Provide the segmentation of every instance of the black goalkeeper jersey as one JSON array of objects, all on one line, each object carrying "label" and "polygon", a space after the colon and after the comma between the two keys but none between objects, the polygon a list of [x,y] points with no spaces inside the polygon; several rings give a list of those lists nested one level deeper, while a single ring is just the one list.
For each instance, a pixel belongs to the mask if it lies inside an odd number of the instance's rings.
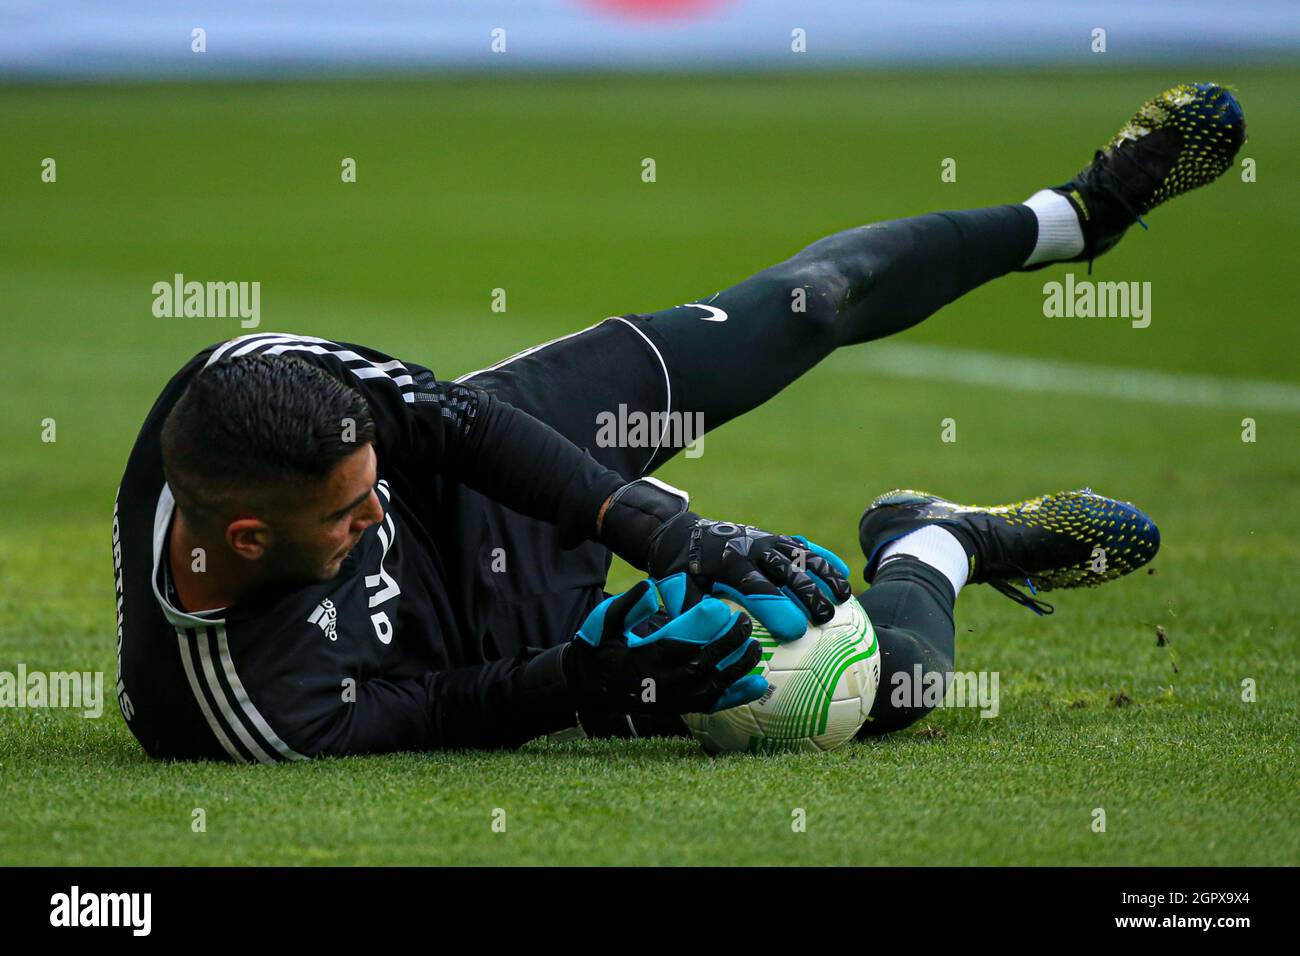
[{"label": "black goalkeeper jersey", "polygon": [[[504,658],[486,645],[469,609],[462,555],[441,553],[449,489],[462,484],[528,516],[554,522],[572,542],[593,535],[598,506],[624,481],[541,422],[476,388],[438,381],[428,369],[355,345],[302,336],[261,332],[203,350],[172,379],[152,408],[131,452],[115,505],[113,532],[118,618],[117,699],[131,730],[151,756],[269,762],[318,756],[464,746],[514,746],[538,735],[573,726],[574,712],[559,663],[559,649],[520,648]],[[294,355],[320,366],[365,394],[375,420],[382,521],[367,530],[334,579],[226,609],[178,609],[171,587],[167,543],[175,506],[163,475],[159,440],[163,421],[193,376],[212,361],[256,352]]]}]

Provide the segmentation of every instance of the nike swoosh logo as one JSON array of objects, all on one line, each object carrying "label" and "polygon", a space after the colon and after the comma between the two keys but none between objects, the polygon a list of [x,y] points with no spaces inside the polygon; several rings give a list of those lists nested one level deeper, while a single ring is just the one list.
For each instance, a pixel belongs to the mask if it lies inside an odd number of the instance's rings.
[{"label": "nike swoosh logo", "polygon": [[702,309],[710,314],[700,317],[702,321],[721,322],[725,322],[728,318],[728,314],[723,310],[719,308],[699,303],[688,303],[679,307],[684,307]]}]

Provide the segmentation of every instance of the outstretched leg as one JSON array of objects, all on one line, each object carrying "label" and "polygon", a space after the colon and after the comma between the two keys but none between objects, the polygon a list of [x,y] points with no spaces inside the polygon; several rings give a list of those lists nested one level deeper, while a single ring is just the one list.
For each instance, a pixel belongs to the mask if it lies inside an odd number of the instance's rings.
[{"label": "outstretched leg", "polygon": [[[1035,248],[1039,219],[1027,205],[1008,205],[966,211],[937,213],[864,226],[822,238],[789,259],[705,300],[652,313],[625,316],[651,339],[662,354],[670,381],[673,410],[702,415],[706,429],[715,428],[768,400],[840,346],[870,341],[910,328],[950,302],[986,282],[1023,266]],[[676,449],[664,447],[655,455],[655,466],[670,458]]]},{"label": "outstretched leg", "polygon": [[[766,401],[840,346],[866,342],[907,329],[980,284],[1012,271],[1062,261],[1090,261],[1113,247],[1141,216],[1179,194],[1211,182],[1229,168],[1245,138],[1245,116],[1232,94],[1216,84],[1182,84],[1146,102],[1084,169],[1066,184],[1037,192],[1023,204],[926,215],[860,227],[823,238],[789,259],[709,298],[646,315],[627,316],[655,343],[670,377],[673,409],[703,415],[705,429],[715,428]],[[672,456],[673,448],[657,449],[651,468]]]}]

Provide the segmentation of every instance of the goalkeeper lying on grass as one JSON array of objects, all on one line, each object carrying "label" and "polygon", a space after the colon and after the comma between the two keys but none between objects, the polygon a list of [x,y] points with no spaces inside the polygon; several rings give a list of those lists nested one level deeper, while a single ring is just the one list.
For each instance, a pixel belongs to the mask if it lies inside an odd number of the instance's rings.
[{"label": "goalkeeper lying on grass", "polygon": [[[119,702],[132,731],[152,756],[270,762],[314,756],[447,747],[507,747],[579,725],[590,734],[685,733],[680,715],[735,705],[764,693],[750,621],[710,595],[731,596],[780,639],[794,639],[851,595],[845,562],[806,540],[698,516],[681,492],[646,477],[676,451],[669,447],[596,447],[600,415],[621,406],[648,415],[685,409],[715,428],[766,401],[835,350],[905,330],[983,282],[1014,271],[1094,258],[1111,248],[1140,216],[1172,197],[1213,180],[1231,165],[1246,129],[1232,94],[1214,85],[1187,85],[1151,100],[1073,180],[1018,204],[921,216],[841,232],[707,300],[650,314],[620,316],[451,382],[365,347],[288,334],[254,334],[203,350],[171,380],[144,423],[121,483],[112,531],[118,590]],[[1138,568],[1157,552],[1155,524],[1132,505],[1078,490],[997,508],[963,507],[930,495],[893,491],[869,505],[859,527],[870,588],[860,597],[880,641],[883,678],[864,734],[900,729],[927,710],[890,704],[891,673],[953,670],[955,600],[967,583],[988,583],[1041,613],[1051,609],[1024,591],[1095,585]],[[638,603],[654,599],[647,582],[612,600],[603,591],[612,552],[647,572],[672,599],[629,642],[625,618]],[[1092,573],[1091,556],[1098,546],[1108,554],[1104,573]],[[792,293],[801,288],[807,309],[792,312]],[[653,702],[640,692],[653,679]]]}]

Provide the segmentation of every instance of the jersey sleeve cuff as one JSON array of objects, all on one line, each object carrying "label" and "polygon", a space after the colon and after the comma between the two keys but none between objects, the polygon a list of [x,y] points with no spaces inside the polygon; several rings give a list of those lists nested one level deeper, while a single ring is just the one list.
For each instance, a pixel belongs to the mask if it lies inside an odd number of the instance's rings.
[{"label": "jersey sleeve cuff", "polygon": [[563,644],[542,652],[527,662],[520,677],[517,692],[521,715],[532,731],[529,738],[568,730],[579,725],[574,697],[564,672],[563,657],[568,645]]}]

